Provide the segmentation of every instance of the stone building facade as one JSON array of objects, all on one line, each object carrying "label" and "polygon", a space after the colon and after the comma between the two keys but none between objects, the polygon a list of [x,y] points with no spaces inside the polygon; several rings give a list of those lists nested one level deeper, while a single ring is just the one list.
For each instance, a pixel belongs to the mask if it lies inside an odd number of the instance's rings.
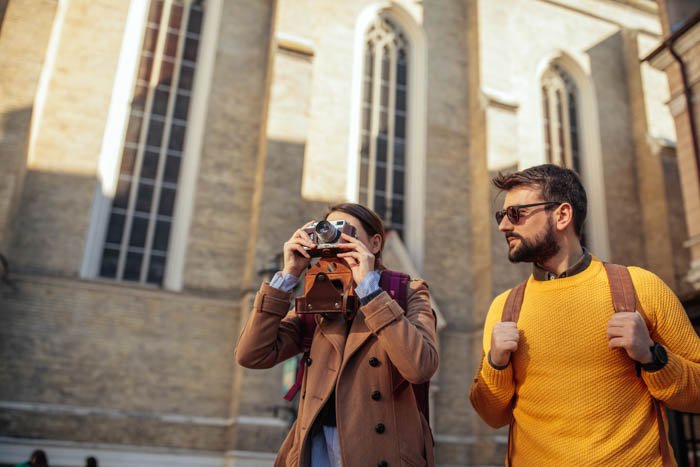
[{"label": "stone building facade", "polygon": [[660,13],[662,18],[663,36],[654,49],[644,59],[653,66],[667,73],[670,93],[668,105],[673,116],[677,134],[678,147],[677,154],[685,211],[687,230],[685,245],[690,253],[690,265],[687,278],[696,292],[700,290],[700,167],[698,119],[700,112],[695,101],[700,74],[697,68],[700,61],[700,27],[697,23],[700,19],[700,5],[690,1],[661,1]]},{"label": "stone building facade", "polygon": [[80,466],[85,456],[96,455],[103,465],[269,465],[289,426],[290,407],[281,398],[284,368],[251,372],[235,365],[232,353],[258,284],[277,268],[282,244],[296,227],[321,214],[329,202],[370,199],[398,231],[389,239],[388,264],[428,280],[440,317],[441,368],[432,385],[432,422],[439,465],[490,465],[502,462],[507,434],[481,423],[466,398],[480,355],[482,324],[491,298],[528,274],[528,267],[509,265],[492,214],[501,201],[488,182],[492,173],[553,161],[578,168],[591,198],[586,242],[601,259],[651,268],[683,297],[690,292],[684,216],[666,74],[639,60],[658,44],[662,31],[655,2],[646,0],[131,0],[0,0],[0,253],[8,260],[0,292],[0,463],[21,461],[33,448],[46,448],[53,465]]},{"label": "stone building facade", "polygon": [[[700,61],[700,4],[694,1],[682,0],[659,0],[659,6],[663,35],[657,46],[643,60],[667,73],[670,94],[668,106],[674,120],[677,134],[677,155],[685,212],[687,230],[683,245],[688,249],[690,258],[687,280],[693,287],[693,292],[684,297],[684,304],[696,331],[700,332],[700,158],[699,131],[700,108],[698,104],[698,88],[700,81],[700,71],[697,66]],[[697,464],[700,458],[700,437],[700,414],[679,413],[670,418],[678,434],[678,443],[675,447],[680,466]]]}]

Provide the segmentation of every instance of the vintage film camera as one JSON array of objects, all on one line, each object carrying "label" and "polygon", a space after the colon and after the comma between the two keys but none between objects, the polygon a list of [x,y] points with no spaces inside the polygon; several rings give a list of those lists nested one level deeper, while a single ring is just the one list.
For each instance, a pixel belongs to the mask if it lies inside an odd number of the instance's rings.
[{"label": "vintage film camera", "polygon": [[354,227],[343,220],[330,221],[324,220],[304,228],[317,247],[307,250],[312,257],[320,257],[318,261],[310,266],[306,273],[304,285],[304,295],[296,297],[296,312],[300,314],[311,313],[334,314],[342,314],[345,319],[352,319],[359,306],[359,300],[354,291],[354,282],[351,269],[344,260],[337,257],[338,252],[344,251],[336,245],[347,242],[341,238],[341,232],[356,237],[356,231]]},{"label": "vintage film camera", "polygon": [[343,220],[329,221],[323,220],[309,225],[303,229],[317,246],[313,249],[307,249],[308,253],[313,257],[319,256],[324,257],[329,257],[334,256],[341,251],[336,245],[347,242],[341,238],[341,234],[345,233],[356,238],[356,230],[352,225]]}]

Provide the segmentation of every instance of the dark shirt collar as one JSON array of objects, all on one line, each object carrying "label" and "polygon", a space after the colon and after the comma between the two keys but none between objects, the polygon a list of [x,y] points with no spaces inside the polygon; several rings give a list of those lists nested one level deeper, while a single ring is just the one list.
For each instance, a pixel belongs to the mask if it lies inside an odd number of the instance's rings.
[{"label": "dark shirt collar", "polygon": [[550,272],[546,270],[540,265],[533,263],[533,275],[536,281],[545,281],[568,277],[575,275],[585,270],[590,265],[592,258],[592,256],[588,250],[584,247],[582,256],[576,260],[573,264],[571,264],[567,270],[558,275]]}]

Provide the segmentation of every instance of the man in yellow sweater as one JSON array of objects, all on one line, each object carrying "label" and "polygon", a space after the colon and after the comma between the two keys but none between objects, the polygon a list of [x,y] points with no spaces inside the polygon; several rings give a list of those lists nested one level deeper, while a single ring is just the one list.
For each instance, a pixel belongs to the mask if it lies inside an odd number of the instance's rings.
[{"label": "man in yellow sweater", "polygon": [[577,175],[571,170],[548,164],[505,175],[501,174],[493,180],[496,187],[505,192],[504,209],[496,213],[499,230],[505,234],[510,262],[533,262],[533,274],[528,278],[518,322],[501,322],[501,316],[509,290],[495,298],[488,312],[484,329],[484,357],[471,389],[470,399],[477,412],[488,424],[496,428],[510,424],[507,464],[517,466],[658,466],[675,464],[665,433],[666,421],[660,426],[654,399],[671,408],[688,412],[700,412],[700,341],[678,299],[665,283],[651,272],[635,267],[628,267],[637,296],[637,312],[615,312],[608,279],[603,263],[582,247],[580,239],[587,208],[586,193]]}]

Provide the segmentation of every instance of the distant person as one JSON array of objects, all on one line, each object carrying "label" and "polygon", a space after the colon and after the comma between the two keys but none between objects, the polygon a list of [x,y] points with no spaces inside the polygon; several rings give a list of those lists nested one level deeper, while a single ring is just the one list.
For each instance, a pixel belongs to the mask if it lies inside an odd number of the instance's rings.
[{"label": "distant person", "polygon": [[32,452],[32,453],[28,461],[17,464],[15,467],[48,467],[48,462],[47,457],[44,451],[39,449]]}]

